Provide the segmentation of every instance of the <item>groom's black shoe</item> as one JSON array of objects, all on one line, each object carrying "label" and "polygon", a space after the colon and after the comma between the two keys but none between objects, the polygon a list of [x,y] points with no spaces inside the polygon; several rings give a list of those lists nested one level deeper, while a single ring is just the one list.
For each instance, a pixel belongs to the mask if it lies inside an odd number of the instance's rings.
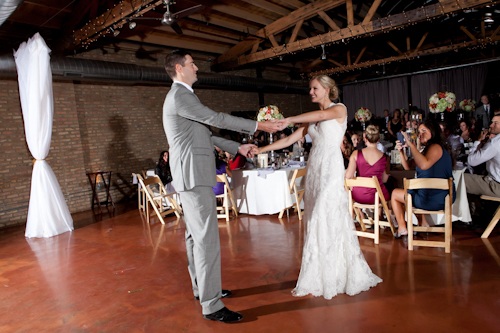
[{"label": "groom's black shoe", "polygon": [[[221,294],[221,298],[226,298],[232,295],[232,292],[230,290],[226,290],[222,289]],[[199,296],[195,296],[194,298],[195,300],[199,300]]]},{"label": "groom's black shoe", "polygon": [[225,307],[220,310],[216,312],[207,315],[203,315],[204,319],[218,321],[225,323],[229,323],[236,322],[242,320],[243,316],[240,313],[232,311]]}]

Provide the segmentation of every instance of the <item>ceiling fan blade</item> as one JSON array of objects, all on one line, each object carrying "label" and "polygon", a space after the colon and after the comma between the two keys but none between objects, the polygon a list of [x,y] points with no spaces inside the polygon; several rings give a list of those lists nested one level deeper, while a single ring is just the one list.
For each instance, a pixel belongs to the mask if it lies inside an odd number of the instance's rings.
[{"label": "ceiling fan blade", "polygon": [[182,30],[176,21],[174,24],[170,25],[173,30],[178,34],[183,34]]},{"label": "ceiling fan blade", "polygon": [[162,20],[162,18],[145,17],[144,17],[135,17],[133,18],[129,19],[131,20]]},{"label": "ceiling fan blade", "polygon": [[205,8],[204,7],[203,5],[197,5],[192,7],[191,7],[175,13],[175,14],[172,15],[174,16],[178,19],[191,15]]}]

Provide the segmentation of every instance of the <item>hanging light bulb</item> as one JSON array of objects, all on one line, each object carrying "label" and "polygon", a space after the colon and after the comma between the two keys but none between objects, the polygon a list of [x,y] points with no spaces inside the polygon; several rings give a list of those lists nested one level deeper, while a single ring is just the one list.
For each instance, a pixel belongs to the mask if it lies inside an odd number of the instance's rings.
[{"label": "hanging light bulb", "polygon": [[325,52],[325,45],[323,44],[321,44],[322,50],[321,60],[326,60],[327,56]]},{"label": "hanging light bulb", "polygon": [[137,24],[135,23],[137,22],[129,21],[129,29],[131,30],[135,28]]}]

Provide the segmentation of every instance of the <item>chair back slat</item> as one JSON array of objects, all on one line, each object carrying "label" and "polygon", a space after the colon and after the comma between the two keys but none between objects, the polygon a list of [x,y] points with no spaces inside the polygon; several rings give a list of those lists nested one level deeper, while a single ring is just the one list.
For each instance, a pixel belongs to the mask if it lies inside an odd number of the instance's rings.
[{"label": "chair back slat", "polygon": [[373,188],[377,188],[378,180],[378,178],[375,183],[372,177],[354,177],[356,178],[345,179],[346,186],[350,187],[348,188],[356,187]]},{"label": "chair back slat", "polygon": [[449,183],[449,179],[437,178],[418,178],[414,179],[407,179],[409,185],[405,188],[409,190],[414,189],[434,189],[449,190],[450,186]]}]

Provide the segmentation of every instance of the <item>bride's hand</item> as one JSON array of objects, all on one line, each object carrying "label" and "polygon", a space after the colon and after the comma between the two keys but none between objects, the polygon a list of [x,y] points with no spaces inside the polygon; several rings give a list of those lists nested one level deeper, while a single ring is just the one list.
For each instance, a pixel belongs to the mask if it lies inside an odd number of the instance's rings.
[{"label": "bride's hand", "polygon": [[283,130],[292,123],[290,122],[289,118],[283,118],[285,119],[281,119],[276,121],[279,125],[281,129],[279,130]]}]

